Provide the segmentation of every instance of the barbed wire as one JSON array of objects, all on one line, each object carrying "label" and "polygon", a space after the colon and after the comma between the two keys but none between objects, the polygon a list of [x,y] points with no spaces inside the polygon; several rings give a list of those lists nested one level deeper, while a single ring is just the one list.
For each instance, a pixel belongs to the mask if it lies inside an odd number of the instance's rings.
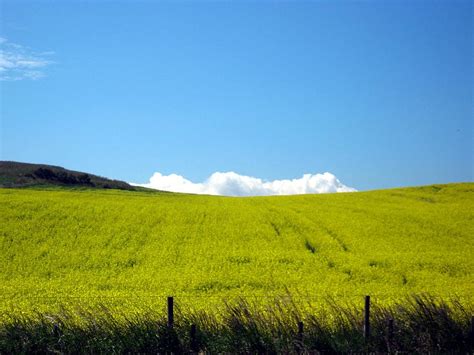
[{"label": "barbed wire", "polygon": [[333,298],[354,299],[360,297],[364,297],[368,295],[374,298],[383,298],[402,299],[408,297],[428,297],[434,299],[470,299],[474,298],[472,295],[456,294],[435,295],[428,293],[411,293],[410,292],[397,294],[385,293],[360,293],[352,294],[329,293],[313,295],[301,294],[275,294],[269,295],[247,294],[228,295],[224,294],[218,295],[180,294],[176,294],[170,293],[166,294],[146,295],[140,294],[118,295],[79,295],[57,294],[49,295],[27,294],[20,294],[16,293],[0,295],[0,299],[18,300],[23,299],[88,299],[92,298],[97,299],[157,299],[171,297],[178,299],[191,299],[195,298],[216,299],[233,299],[246,298],[250,299],[254,298],[277,299],[324,299]]}]

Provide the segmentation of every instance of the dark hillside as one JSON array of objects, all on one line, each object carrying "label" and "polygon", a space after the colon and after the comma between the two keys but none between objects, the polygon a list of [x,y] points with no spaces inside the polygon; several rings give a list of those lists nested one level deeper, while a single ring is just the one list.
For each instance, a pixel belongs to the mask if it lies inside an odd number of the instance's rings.
[{"label": "dark hillside", "polygon": [[72,171],[61,167],[49,165],[24,163],[8,161],[0,161],[0,187],[25,187],[50,185],[59,186],[71,186],[95,188],[108,189],[135,190],[134,187],[125,182],[117,180],[113,180],[82,172]]}]

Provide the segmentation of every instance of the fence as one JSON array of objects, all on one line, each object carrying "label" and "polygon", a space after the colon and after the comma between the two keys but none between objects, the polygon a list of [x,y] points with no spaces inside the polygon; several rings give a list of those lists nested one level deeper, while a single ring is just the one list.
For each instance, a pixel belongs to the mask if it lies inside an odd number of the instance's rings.
[{"label": "fence", "polygon": [[[292,299],[262,307],[257,304],[248,303],[246,299],[233,303],[224,303],[223,313],[186,312],[186,304],[192,297],[156,295],[153,308],[148,308],[142,313],[131,313],[120,319],[120,311],[115,315],[115,309],[104,307],[71,310],[65,309],[57,313],[32,313],[31,317],[15,313],[10,317],[13,321],[0,322],[0,332],[4,337],[0,342],[0,353],[19,353],[38,352],[73,351],[86,344],[91,352],[107,352],[112,343],[116,352],[133,352],[168,353],[208,351],[218,353],[306,353],[317,352],[340,353],[354,352],[423,353],[436,352],[471,353],[474,348],[474,320],[472,307],[463,307],[461,303],[448,304],[439,299],[420,296],[408,299],[406,304],[400,304],[395,307],[382,305],[376,293],[373,297],[360,295],[350,308],[339,307],[336,302],[327,309],[303,309]],[[462,314],[461,318],[453,318],[450,314]],[[127,308],[119,302],[118,310]],[[202,296],[209,300],[215,296]],[[25,341],[18,343],[19,337]]]},{"label": "fence", "polygon": [[[363,334],[364,340],[368,343],[371,337],[370,310],[371,306],[371,299],[369,295],[366,295],[364,299]],[[172,329],[174,325],[174,297],[168,295],[167,302],[167,324],[169,329]],[[297,321],[297,329],[295,342],[298,348],[303,352],[304,332],[304,324],[302,320]],[[396,324],[393,318],[389,318],[387,322],[387,329],[386,331],[389,349],[394,340],[395,328]],[[196,348],[198,343],[196,338],[197,330],[197,324],[191,324],[190,333],[190,346],[193,351],[200,351]],[[470,325],[470,343],[474,348],[474,317],[472,315]]]}]

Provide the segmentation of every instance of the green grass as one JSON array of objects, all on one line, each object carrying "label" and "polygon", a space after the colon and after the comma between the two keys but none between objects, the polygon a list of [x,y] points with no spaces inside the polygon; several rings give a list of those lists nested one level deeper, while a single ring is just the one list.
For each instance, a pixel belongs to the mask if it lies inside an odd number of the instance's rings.
[{"label": "green grass", "polygon": [[[362,319],[359,307],[341,307],[337,301],[328,301],[328,308],[302,308],[290,298],[277,300],[263,309],[259,304],[242,300],[234,304],[228,304],[218,315],[209,312],[199,313],[178,310],[174,328],[169,328],[163,313],[151,308],[140,315],[113,311],[106,307],[76,308],[75,313],[65,308],[56,314],[41,313],[24,315],[16,314],[0,325],[0,353],[17,354],[46,353],[86,354],[107,353],[115,354],[136,353],[166,354],[195,353],[201,350],[205,353],[246,354],[312,354],[371,353],[462,354],[473,353],[474,335],[470,329],[470,316],[473,310],[465,307],[459,302],[448,303],[425,296],[408,297],[397,305],[373,307],[371,313],[371,336],[365,339],[362,332]],[[297,323],[303,322],[303,333],[299,333]],[[196,330],[193,338],[191,331],[193,324]]]},{"label": "green grass", "polygon": [[[371,295],[375,307],[381,307],[373,316],[382,334],[388,314],[394,315],[407,342],[395,348],[408,351],[450,349],[449,342],[459,343],[459,349],[466,349],[474,289],[474,183],[467,183],[342,194],[238,198],[137,191],[99,190],[56,188],[0,189],[0,352],[58,351],[83,346],[91,351],[107,351],[116,346],[117,352],[170,349],[159,342],[169,340],[169,334],[148,338],[149,331],[155,334],[165,312],[165,296],[174,294],[178,309],[178,344],[186,351],[188,325],[195,321],[206,334],[203,347],[217,352],[234,351],[242,347],[251,351],[288,351],[293,345],[296,320],[303,319],[309,323],[311,335],[307,339],[309,349],[327,349],[331,351],[364,350],[360,329],[363,295]],[[410,347],[411,332],[429,329],[430,334]],[[412,302],[408,295],[431,295],[426,307]],[[136,343],[122,344],[118,339],[137,339]],[[290,299],[290,304],[282,308],[280,301]],[[64,339],[54,329],[63,327]],[[255,343],[243,344],[249,336]],[[57,348],[63,339],[65,348]],[[251,304],[241,305],[242,298]]]}]

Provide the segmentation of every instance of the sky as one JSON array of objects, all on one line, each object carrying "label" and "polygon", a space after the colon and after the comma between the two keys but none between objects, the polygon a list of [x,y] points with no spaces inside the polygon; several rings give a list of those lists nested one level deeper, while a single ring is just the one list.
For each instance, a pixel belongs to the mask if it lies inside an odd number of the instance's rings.
[{"label": "sky", "polygon": [[228,194],[276,194],[365,190],[474,180],[473,99],[473,6],[471,1],[178,1],[46,1],[0,0],[0,115],[0,159],[56,165],[157,188],[167,187],[181,191],[226,194],[230,185],[238,187]]}]

